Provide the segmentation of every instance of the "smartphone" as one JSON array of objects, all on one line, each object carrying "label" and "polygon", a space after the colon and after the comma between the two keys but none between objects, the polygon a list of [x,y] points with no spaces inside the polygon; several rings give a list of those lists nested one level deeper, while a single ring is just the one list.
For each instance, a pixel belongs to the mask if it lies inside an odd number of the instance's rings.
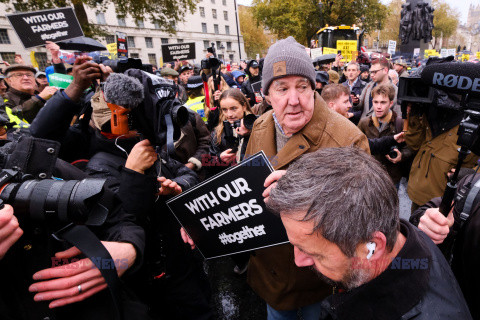
[{"label": "smartphone", "polygon": [[341,52],[342,53],[340,49],[339,51],[338,49],[337,54],[340,54],[341,56]]}]

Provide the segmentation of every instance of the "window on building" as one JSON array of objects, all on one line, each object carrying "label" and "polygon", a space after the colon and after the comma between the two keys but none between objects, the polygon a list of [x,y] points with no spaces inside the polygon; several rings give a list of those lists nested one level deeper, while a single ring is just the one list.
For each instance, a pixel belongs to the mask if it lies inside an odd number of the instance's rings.
[{"label": "window on building", "polygon": [[133,58],[138,59],[139,57],[139,53],[130,53],[130,58]]},{"label": "window on building", "polygon": [[46,70],[44,69],[48,66],[47,63],[47,53],[43,52],[34,52],[35,58],[38,64],[39,70]]},{"label": "window on building", "polygon": [[205,16],[205,8],[203,7],[199,7],[200,16],[204,18]]},{"label": "window on building", "polygon": [[182,43],[185,41],[182,39],[178,39],[177,43]]},{"label": "window on building", "polygon": [[153,41],[152,37],[145,37],[145,41],[147,49],[148,48],[153,48]]},{"label": "window on building", "polygon": [[144,22],[143,19],[137,19],[136,22],[137,27],[142,28],[146,27],[144,26]]},{"label": "window on building", "polygon": [[215,4],[215,0],[211,0],[211,3],[214,4]]},{"label": "window on building", "polygon": [[223,11],[224,15],[224,20],[228,21],[228,11]]},{"label": "window on building", "polygon": [[234,54],[230,54],[229,56],[229,60],[232,61],[234,60]]},{"label": "window on building", "polygon": [[220,41],[216,41],[216,49],[219,50],[221,45],[221,42]]},{"label": "window on building", "polygon": [[1,55],[2,60],[8,62],[10,64],[15,64],[15,52],[0,52],[0,57]]},{"label": "window on building", "polygon": [[212,15],[213,19],[217,19],[217,10],[216,9],[212,9]]},{"label": "window on building", "polygon": [[218,24],[214,24],[214,32],[215,34],[219,34],[219,28]]},{"label": "window on building", "polygon": [[176,30],[177,28],[175,21],[171,21],[171,24],[170,22],[172,29]]},{"label": "window on building", "polygon": [[8,35],[7,29],[0,29],[0,44],[11,44],[11,42]]},{"label": "window on building", "polygon": [[157,65],[156,56],[157,55],[153,53],[149,53],[148,55],[148,59],[149,63],[153,65]]},{"label": "window on building", "polygon": [[232,43],[230,42],[225,43],[227,44],[227,51],[231,51],[232,49]]},{"label": "window on building", "polygon": [[113,43],[117,42],[115,40],[115,36],[113,35],[107,35],[106,37],[105,35],[105,40],[107,44]]},{"label": "window on building", "polygon": [[160,25],[159,21],[156,20],[152,23],[154,24],[154,28],[156,29],[160,29]]},{"label": "window on building", "polygon": [[203,33],[207,33],[208,32],[207,29],[207,24],[206,23],[202,23],[202,31]]},{"label": "window on building", "polygon": [[161,43],[164,44],[168,44],[169,43],[169,39],[167,38],[161,38]]},{"label": "window on building", "polygon": [[224,60],[224,55],[222,54],[218,54],[218,59],[220,60]]},{"label": "window on building", "polygon": [[126,21],[124,17],[117,17],[117,21],[119,26],[126,26]]},{"label": "window on building", "polygon": [[230,31],[229,26],[225,26],[225,33],[226,35],[230,35]]},{"label": "window on building", "polygon": [[104,25],[106,24],[105,16],[104,13],[100,12],[97,12],[96,15],[97,24]]},{"label": "window on building", "polygon": [[225,7],[227,5],[227,1],[226,0],[222,0],[222,3]]},{"label": "window on building", "polygon": [[135,38],[132,36],[127,36],[127,44],[129,48],[133,48],[136,47],[135,42]]},{"label": "window on building", "polygon": [[203,42],[204,44],[204,48],[205,50],[210,47],[209,41],[208,40],[204,40]]}]

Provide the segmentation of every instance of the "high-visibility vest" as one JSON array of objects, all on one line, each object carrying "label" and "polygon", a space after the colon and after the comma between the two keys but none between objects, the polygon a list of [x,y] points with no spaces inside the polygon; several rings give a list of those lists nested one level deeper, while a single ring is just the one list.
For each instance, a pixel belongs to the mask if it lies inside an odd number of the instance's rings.
[{"label": "high-visibility vest", "polygon": [[15,128],[27,128],[31,125],[24,119],[20,119],[18,116],[14,115],[12,109],[8,107],[5,107],[6,113],[9,119],[10,123],[14,123],[16,124],[12,127]]},{"label": "high-visibility vest", "polygon": [[198,113],[201,117],[204,122],[207,122],[207,118],[205,114],[204,105],[204,96],[201,96],[193,99],[189,99],[186,103],[186,107]]}]

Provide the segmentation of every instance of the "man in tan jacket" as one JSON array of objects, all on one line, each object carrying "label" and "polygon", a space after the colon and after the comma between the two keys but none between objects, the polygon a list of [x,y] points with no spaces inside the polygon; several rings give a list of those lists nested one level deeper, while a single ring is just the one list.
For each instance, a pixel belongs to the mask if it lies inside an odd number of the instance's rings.
[{"label": "man in tan jacket", "polygon": [[[315,71],[310,59],[303,46],[296,42],[293,38],[289,37],[271,46],[265,59],[262,77],[262,85],[266,100],[274,109],[262,115],[255,123],[245,154],[250,155],[263,150],[276,170],[265,181],[266,190],[264,196],[268,197],[271,188],[292,162],[303,154],[327,147],[356,146],[364,150],[369,151],[367,138],[347,119],[327,107],[323,99],[315,91]],[[267,302],[268,319],[297,319],[299,308],[304,320],[318,319],[321,311],[320,301],[332,293],[332,288],[321,280],[310,268],[298,268],[294,262],[293,247],[289,244],[258,250],[251,256],[248,269],[248,282],[255,292]]]}]

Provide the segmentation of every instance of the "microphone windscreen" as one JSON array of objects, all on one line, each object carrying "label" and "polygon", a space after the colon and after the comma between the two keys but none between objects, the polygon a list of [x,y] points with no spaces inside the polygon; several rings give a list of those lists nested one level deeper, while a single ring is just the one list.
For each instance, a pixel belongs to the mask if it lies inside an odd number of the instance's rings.
[{"label": "microphone windscreen", "polygon": [[123,107],[131,109],[139,105],[144,99],[144,87],[141,82],[137,79],[126,75],[121,73],[112,73],[107,79],[104,85],[103,90],[106,101]]},{"label": "microphone windscreen", "polygon": [[429,85],[446,92],[454,93],[462,95],[466,94],[470,94],[470,96],[480,96],[480,65],[478,64],[465,62],[459,63],[451,62],[453,63],[448,63],[427,65],[423,70],[421,74],[422,81]]}]

